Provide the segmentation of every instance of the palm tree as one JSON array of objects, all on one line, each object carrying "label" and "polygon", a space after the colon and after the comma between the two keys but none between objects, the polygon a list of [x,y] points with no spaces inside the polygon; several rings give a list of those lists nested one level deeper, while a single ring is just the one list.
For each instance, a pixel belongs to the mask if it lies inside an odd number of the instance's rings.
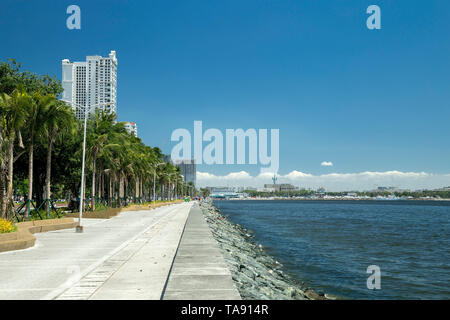
[{"label": "palm tree", "polygon": [[46,175],[45,182],[46,198],[45,200],[48,214],[50,212],[51,186],[51,168],[52,152],[53,146],[57,138],[63,138],[64,135],[76,132],[76,128],[77,122],[74,114],[70,107],[61,101],[58,101],[46,110],[45,115],[45,133],[47,141]]},{"label": "palm tree", "polygon": [[32,103],[28,105],[28,112],[27,123],[29,130],[29,154],[28,180],[28,194],[25,217],[28,219],[30,212],[33,196],[33,171],[34,149],[36,138],[40,138],[44,132],[47,110],[53,106],[56,102],[56,98],[52,93],[44,96],[39,92],[35,92],[32,97]]},{"label": "palm tree", "polygon": [[16,139],[18,139],[19,147],[24,148],[22,141],[21,131],[25,123],[28,108],[32,101],[30,96],[25,91],[23,87],[14,90],[10,96],[4,93],[0,93],[1,117],[1,122],[0,126],[1,134],[1,151],[4,152],[1,163],[3,167],[2,172],[3,173],[7,172],[6,176],[7,188],[6,192],[2,190],[1,211],[1,217],[8,218],[13,206],[12,195],[13,197],[13,163],[23,152],[21,152],[14,157],[14,147]]},{"label": "palm tree", "polygon": [[122,126],[115,124],[115,120],[116,116],[113,114],[107,113],[103,111],[97,111],[94,115],[93,119],[89,122],[89,131],[87,139],[88,151],[88,160],[91,164],[92,173],[91,190],[92,197],[91,202],[92,210],[95,210],[96,180],[97,166],[98,159],[103,160],[103,158],[111,156],[110,150],[120,147],[120,130],[123,129],[123,124]]},{"label": "palm tree", "polygon": [[190,197],[196,196],[195,195],[195,187],[192,181],[191,181],[187,183],[187,185],[189,192]]}]

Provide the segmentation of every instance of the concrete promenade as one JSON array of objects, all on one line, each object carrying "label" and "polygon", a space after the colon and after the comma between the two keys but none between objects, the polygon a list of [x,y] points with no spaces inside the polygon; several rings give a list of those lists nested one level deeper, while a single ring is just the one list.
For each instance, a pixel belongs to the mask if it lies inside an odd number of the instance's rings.
[{"label": "concrete promenade", "polygon": [[84,233],[75,233],[73,228],[36,234],[36,245],[29,249],[0,253],[0,299],[62,299],[66,300],[125,299],[153,300],[166,299],[240,299],[222,255],[197,204],[192,202],[172,205],[152,210],[124,212],[110,219],[83,219]]},{"label": "concrete promenade", "polygon": [[183,229],[191,207],[193,203],[183,203],[146,211],[123,212],[111,219],[83,219],[84,233],[75,233],[73,229],[62,230],[36,234],[37,241],[34,247],[23,250],[0,253],[0,299],[160,299]]},{"label": "concrete promenade", "polygon": [[163,295],[163,300],[240,300],[241,298],[233,282],[230,271],[225,263],[223,256],[198,205],[196,203],[191,210],[185,228],[169,277],[166,289]]}]

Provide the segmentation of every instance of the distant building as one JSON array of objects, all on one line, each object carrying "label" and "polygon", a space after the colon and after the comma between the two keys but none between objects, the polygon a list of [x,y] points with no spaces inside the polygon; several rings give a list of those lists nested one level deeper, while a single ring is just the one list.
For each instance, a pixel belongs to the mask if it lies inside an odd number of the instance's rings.
[{"label": "distant building", "polygon": [[275,191],[279,191],[283,192],[288,191],[294,191],[298,189],[294,186],[290,184],[265,184],[264,187],[264,189]]},{"label": "distant building", "polygon": [[404,190],[403,190],[397,187],[391,187],[393,186],[387,187],[382,186],[380,187],[376,187],[378,188],[374,191],[381,192],[397,192],[406,191]]},{"label": "distant building", "polygon": [[230,187],[206,187],[210,192],[211,193],[222,193],[233,192],[235,191],[234,188]]},{"label": "distant building", "polygon": [[171,156],[169,155],[164,155],[163,159],[164,161],[164,162],[168,163],[172,163],[173,165],[171,158]]},{"label": "distant building", "polygon": [[181,169],[181,173],[184,177],[185,184],[186,183],[192,182],[196,187],[196,165],[195,160],[181,160],[183,161],[178,161],[174,164],[180,168]]},{"label": "distant building", "polygon": [[138,134],[137,133],[137,124],[133,122],[125,122],[125,129],[131,134],[133,134],[136,138]]},{"label": "distant building", "polygon": [[80,62],[71,62],[67,59],[62,60],[62,82],[63,90],[62,99],[72,106],[78,120],[84,120],[86,108],[90,108],[89,112],[92,113],[97,109],[101,109],[109,113],[116,113],[117,103],[117,60],[115,51],[111,51],[108,57],[94,56],[87,56],[86,61]]},{"label": "distant building", "polygon": [[190,182],[192,182],[196,187],[196,164],[194,160],[181,160],[173,161],[170,154],[163,156],[163,158],[164,162],[173,164],[175,166],[179,167],[184,181],[186,184]]},{"label": "distant building", "polygon": [[273,189],[273,185],[267,185],[272,187],[257,188],[256,192],[257,191],[260,192],[274,192],[276,191],[274,187]]},{"label": "distant building", "polygon": [[183,175],[185,184],[186,183],[193,182],[194,186],[196,186],[196,164],[194,159],[190,160],[178,160],[174,161],[171,159],[171,155],[170,154],[168,155],[164,155],[164,162],[172,163],[174,165],[180,168],[181,172],[181,175]]},{"label": "distant building", "polygon": [[248,194],[237,191],[240,187],[206,187],[210,192],[210,197],[213,198],[221,199],[240,198],[246,198]]}]

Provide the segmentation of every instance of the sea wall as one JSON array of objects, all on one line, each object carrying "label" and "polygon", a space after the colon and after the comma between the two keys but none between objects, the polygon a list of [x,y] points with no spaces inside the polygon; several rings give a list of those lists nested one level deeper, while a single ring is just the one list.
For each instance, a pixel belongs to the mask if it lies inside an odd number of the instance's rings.
[{"label": "sea wall", "polygon": [[296,300],[325,299],[323,295],[319,295],[311,289],[306,287],[284,272],[282,265],[264,251],[263,247],[252,240],[253,236],[251,231],[229,221],[213,206],[209,203],[203,202],[200,206],[213,235],[222,251],[225,260],[232,274],[234,281],[243,300]]}]

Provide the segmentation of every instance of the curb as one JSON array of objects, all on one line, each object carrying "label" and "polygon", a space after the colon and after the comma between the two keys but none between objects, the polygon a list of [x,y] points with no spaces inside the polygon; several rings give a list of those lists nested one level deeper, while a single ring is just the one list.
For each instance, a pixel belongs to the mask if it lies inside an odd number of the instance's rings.
[{"label": "curb", "polygon": [[55,219],[21,222],[16,224],[18,229],[16,232],[0,234],[0,252],[19,250],[29,248],[35,245],[36,237],[32,234],[57,230],[74,228],[77,224],[73,218],[61,218],[59,219]]}]

